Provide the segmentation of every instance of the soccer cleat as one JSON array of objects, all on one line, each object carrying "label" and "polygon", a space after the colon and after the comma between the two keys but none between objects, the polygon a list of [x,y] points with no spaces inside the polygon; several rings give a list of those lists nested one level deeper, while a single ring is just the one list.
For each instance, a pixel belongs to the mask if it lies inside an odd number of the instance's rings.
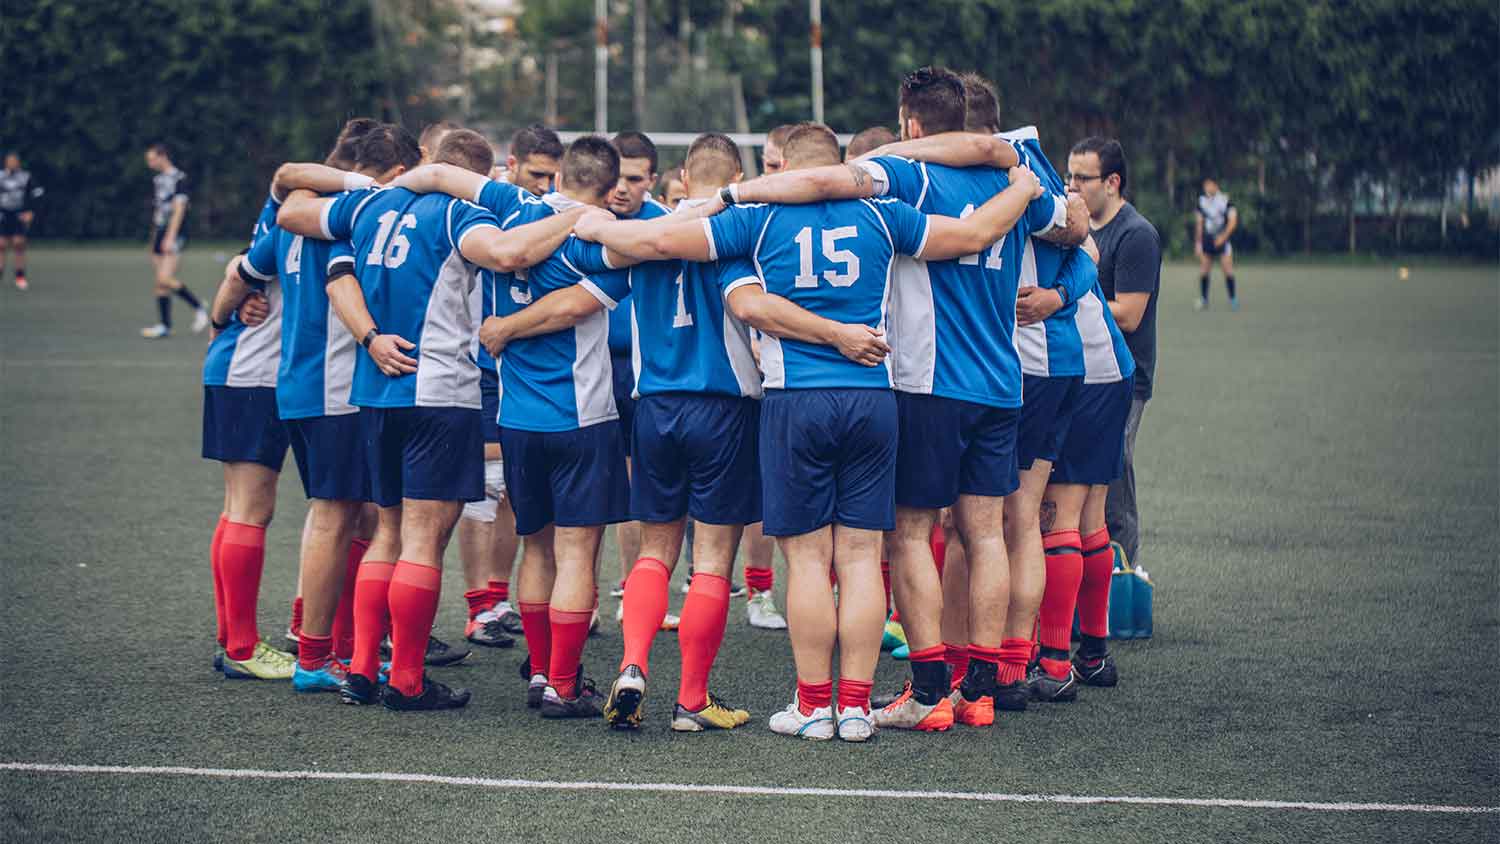
[{"label": "soccer cleat", "polygon": [[501,601],[494,606],[493,610],[506,633],[513,635],[523,633],[523,628],[520,615],[509,601]]},{"label": "soccer cleat", "polygon": [[735,583],[730,585],[729,598],[739,598],[744,597],[750,592],[743,583]]},{"label": "soccer cleat", "polygon": [[482,613],[477,617],[469,621],[466,626],[466,638],[470,643],[481,646],[495,648],[509,648],[514,646],[515,640],[505,632],[498,619],[492,612]]},{"label": "soccer cleat", "polygon": [[212,663],[213,669],[218,672],[222,672],[223,668],[224,650],[222,646],[216,646],[215,652]]},{"label": "soccer cleat", "polygon": [[788,707],[772,715],[768,723],[771,730],[776,733],[816,741],[828,740],[834,737],[837,731],[832,708],[828,706],[816,708],[810,715],[803,715],[795,699]]},{"label": "soccer cleat", "polygon": [[892,657],[897,660],[909,660],[910,650],[909,645],[903,644],[891,652]]},{"label": "soccer cleat", "polygon": [[232,679],[288,680],[294,675],[295,659],[291,655],[273,648],[263,640],[256,643],[252,656],[244,660],[235,660],[225,655],[222,661],[222,670],[225,678]]},{"label": "soccer cleat", "polygon": [[299,662],[296,667],[292,679],[293,690],[300,693],[340,692],[349,676],[348,668],[335,657],[330,656],[321,667],[315,670],[304,669]]},{"label": "soccer cleat", "polygon": [[1032,668],[1027,678],[1027,684],[1030,688],[1031,699],[1046,702],[1064,703],[1076,700],[1077,688],[1076,676],[1071,669],[1065,678],[1055,678],[1038,665]]},{"label": "soccer cleat", "polygon": [[148,339],[163,339],[170,336],[171,331],[165,324],[157,323],[157,324],[143,328],[140,333],[143,338]]},{"label": "soccer cleat", "polygon": [[587,718],[600,717],[602,700],[591,680],[580,678],[577,689],[577,695],[572,699],[564,698],[550,685],[546,686],[540,703],[541,717],[552,719]]},{"label": "soccer cleat", "polygon": [[704,707],[696,711],[688,710],[679,703],[675,705],[671,727],[674,731],[685,732],[695,732],[709,730],[726,730],[735,728],[746,724],[750,718],[748,711],[734,707],[709,693]]},{"label": "soccer cleat", "polygon": [[786,630],[788,625],[784,617],[775,606],[772,592],[766,591],[753,594],[747,602],[747,618],[751,627],[770,630]]},{"label": "soccer cleat", "polygon": [[535,709],[540,707],[548,684],[546,674],[536,674],[529,677],[526,701],[527,708]]},{"label": "soccer cleat", "polygon": [[1206,311],[1208,308],[1208,303],[1206,299],[1202,297],[1200,297],[1195,300],[1194,306],[1194,310],[1198,312]]},{"label": "soccer cleat", "polygon": [[200,333],[207,329],[210,324],[210,317],[207,309],[200,307],[195,313],[192,329],[193,333]]},{"label": "soccer cleat", "polygon": [[1099,687],[1115,687],[1118,683],[1118,673],[1114,660],[1110,654],[1106,653],[1101,657],[1094,659],[1085,658],[1081,653],[1073,658],[1072,663],[1074,672],[1081,683],[1085,685]]},{"label": "soccer cleat", "polygon": [[882,651],[892,651],[907,645],[903,627],[900,621],[886,620],[881,645]]},{"label": "soccer cleat", "polygon": [[466,689],[453,689],[424,674],[422,693],[409,697],[388,685],[384,687],[381,700],[385,708],[395,711],[428,711],[463,708],[470,701],[471,693]]},{"label": "soccer cleat", "polygon": [[26,276],[18,274],[15,278],[15,285],[18,290],[25,291],[29,289],[29,285]]},{"label": "soccer cleat", "polygon": [[679,616],[669,613],[667,613],[663,618],[660,629],[662,631],[671,632],[675,632],[679,629],[681,621]]},{"label": "soccer cleat", "polygon": [[872,738],[877,730],[872,720],[872,711],[856,707],[838,709],[837,734],[841,740],[851,742],[865,742]]},{"label": "soccer cleat", "polygon": [[297,634],[293,631],[291,627],[288,627],[287,631],[283,636],[285,644],[284,650],[289,653],[295,655],[298,653],[300,646],[300,640]]},{"label": "soccer cleat", "polygon": [[1229,300],[1229,307],[1232,312],[1237,312],[1239,308],[1237,297],[1231,297]]},{"label": "soccer cleat", "polygon": [[617,729],[638,729],[644,715],[644,703],[646,684],[644,674],[637,665],[632,664],[626,666],[612,686],[604,706],[603,714],[610,727]]},{"label": "soccer cleat", "polygon": [[892,703],[872,713],[875,726],[883,728],[906,729],[928,732],[945,731],[951,728],[954,722],[954,706],[947,697],[941,698],[936,704],[928,705],[915,700],[913,687],[908,680],[901,693]]},{"label": "soccer cleat", "polygon": [[[430,635],[425,654],[424,664],[431,667],[439,667],[452,665],[462,662],[470,656],[472,652],[469,648],[454,648],[436,637]],[[391,655],[391,643],[388,635],[381,644],[381,654],[387,656]]]},{"label": "soccer cleat", "polygon": [[1031,695],[1030,686],[1024,681],[1016,681],[1008,684],[997,684],[993,698],[994,708],[1004,711],[1025,711]]},{"label": "soccer cleat", "polygon": [[995,701],[992,697],[985,695],[973,701],[968,700],[960,690],[955,690],[949,698],[954,708],[954,715],[956,722],[967,726],[982,727],[991,726],[994,722]]},{"label": "soccer cleat", "polygon": [[359,706],[375,704],[380,696],[380,685],[366,677],[360,674],[349,672],[343,685],[339,690],[340,701],[345,704]]}]

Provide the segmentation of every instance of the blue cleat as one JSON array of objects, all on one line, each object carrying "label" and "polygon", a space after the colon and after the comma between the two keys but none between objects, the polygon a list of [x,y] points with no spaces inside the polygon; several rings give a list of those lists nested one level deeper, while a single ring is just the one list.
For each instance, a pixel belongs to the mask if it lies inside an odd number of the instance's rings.
[{"label": "blue cleat", "polygon": [[321,667],[315,670],[308,670],[297,664],[292,679],[293,690],[299,693],[339,693],[343,688],[349,676],[347,668],[344,664],[335,658],[329,657]]},{"label": "blue cleat", "polygon": [[892,658],[899,660],[909,660],[910,650],[909,645],[903,644],[891,652]]}]

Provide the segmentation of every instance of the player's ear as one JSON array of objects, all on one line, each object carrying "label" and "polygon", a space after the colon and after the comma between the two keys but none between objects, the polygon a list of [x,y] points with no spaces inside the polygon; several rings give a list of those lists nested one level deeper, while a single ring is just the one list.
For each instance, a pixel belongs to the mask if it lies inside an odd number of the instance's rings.
[{"label": "player's ear", "polygon": [[738,183],[742,181],[744,176],[743,171],[737,171],[735,175],[731,178],[730,183]]},{"label": "player's ear", "polygon": [[518,160],[513,154],[506,157],[506,168],[511,171],[515,171],[518,165]]}]

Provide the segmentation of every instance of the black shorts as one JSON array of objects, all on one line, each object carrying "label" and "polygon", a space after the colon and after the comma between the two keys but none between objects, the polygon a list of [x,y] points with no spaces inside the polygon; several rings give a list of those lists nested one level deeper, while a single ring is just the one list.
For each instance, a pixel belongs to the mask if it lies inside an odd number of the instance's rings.
[{"label": "black shorts", "polygon": [[1204,233],[1201,243],[1203,254],[1210,256],[1218,256],[1222,254],[1232,254],[1232,247],[1230,241],[1226,240],[1223,245],[1215,245],[1215,235]]},{"label": "black shorts", "polygon": [[0,211],[0,237],[25,236],[29,227],[22,221],[20,215],[24,212],[16,211]]},{"label": "black shorts", "polygon": [[165,228],[156,228],[152,238],[152,253],[156,255],[181,254],[185,248],[187,241],[186,235],[179,231],[178,235],[175,242],[175,249],[174,253],[169,253],[164,250],[164,244],[166,232]]}]

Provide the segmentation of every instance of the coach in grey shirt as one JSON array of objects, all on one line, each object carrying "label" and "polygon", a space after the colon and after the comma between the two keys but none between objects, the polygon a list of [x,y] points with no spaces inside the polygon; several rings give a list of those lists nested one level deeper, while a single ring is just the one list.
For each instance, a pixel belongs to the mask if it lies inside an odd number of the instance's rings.
[{"label": "coach in grey shirt", "polygon": [[1130,561],[1136,562],[1139,546],[1139,526],[1133,461],[1135,440],[1146,403],[1152,395],[1156,349],[1156,316],[1161,266],[1161,249],[1158,231],[1122,197],[1127,185],[1127,167],[1119,141],[1092,136],[1078,143],[1069,154],[1069,187],[1082,195],[1090,212],[1092,235],[1100,251],[1099,280],[1113,315],[1136,362],[1134,397],[1126,426],[1124,473],[1109,488],[1106,518],[1111,537],[1121,545]]}]

